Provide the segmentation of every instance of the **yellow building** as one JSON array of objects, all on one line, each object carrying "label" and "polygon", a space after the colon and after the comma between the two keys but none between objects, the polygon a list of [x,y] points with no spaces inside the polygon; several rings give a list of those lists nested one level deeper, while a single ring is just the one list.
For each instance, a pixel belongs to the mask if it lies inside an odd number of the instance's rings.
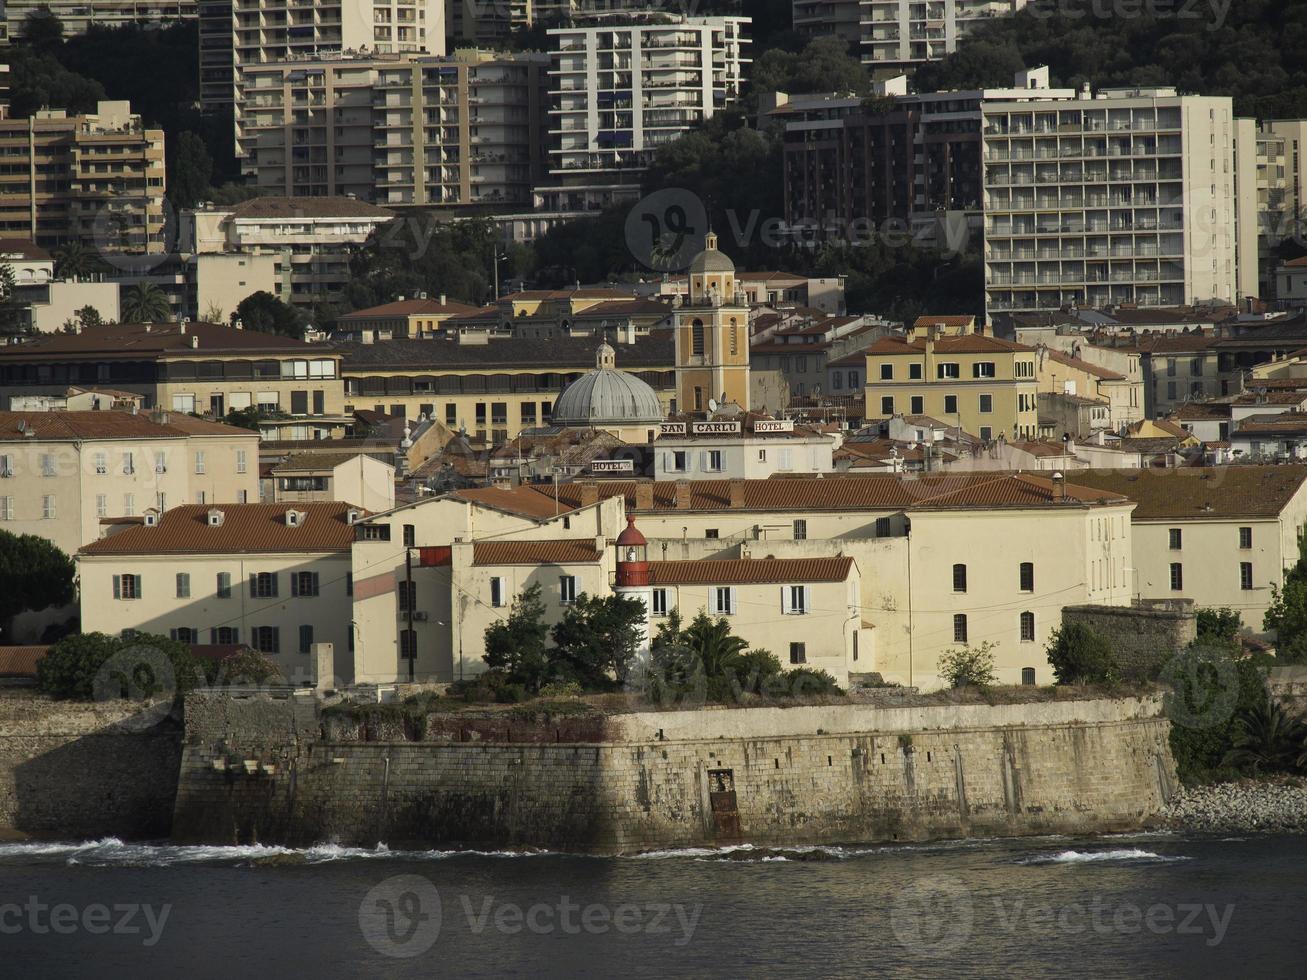
[{"label": "yellow building", "polygon": [[711,399],[734,402],[747,410],[749,406],[749,305],[736,280],[734,262],[717,248],[717,236],[710,231],[705,237],[705,247],[692,261],[689,272],[689,297],[681,306],[674,306],[674,323],[677,379],[677,410],[683,412],[706,412]]},{"label": "yellow building", "polygon": [[393,302],[348,313],[337,319],[336,333],[340,339],[357,340],[364,343],[397,339],[421,339],[435,336],[443,323],[451,317],[478,312],[477,308],[466,304],[448,302],[444,295],[432,300],[423,294],[416,298],[408,299],[401,297]]},{"label": "yellow building", "polygon": [[932,328],[904,337],[882,338],[866,348],[866,419],[887,419],[896,415],[926,415],[986,440],[1002,436],[1009,440],[1030,439],[1039,436],[1036,351],[1029,347],[977,333],[945,334]]}]

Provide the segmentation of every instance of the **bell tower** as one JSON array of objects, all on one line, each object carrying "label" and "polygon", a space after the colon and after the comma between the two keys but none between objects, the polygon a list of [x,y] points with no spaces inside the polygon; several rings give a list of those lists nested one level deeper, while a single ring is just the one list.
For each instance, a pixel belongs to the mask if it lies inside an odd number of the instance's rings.
[{"label": "bell tower", "polygon": [[709,399],[734,401],[747,410],[749,406],[749,307],[735,276],[735,267],[731,259],[717,248],[718,237],[711,230],[705,236],[704,247],[690,265],[687,300],[674,307],[674,321],[678,412],[707,412]]}]

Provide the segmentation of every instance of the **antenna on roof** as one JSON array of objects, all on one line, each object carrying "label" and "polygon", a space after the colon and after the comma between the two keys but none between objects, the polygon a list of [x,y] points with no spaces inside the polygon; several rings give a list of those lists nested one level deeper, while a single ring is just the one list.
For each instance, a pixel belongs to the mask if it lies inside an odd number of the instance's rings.
[{"label": "antenna on roof", "polygon": [[716,412],[718,408],[718,404],[716,399],[710,397],[707,403],[707,406],[710,412]]}]

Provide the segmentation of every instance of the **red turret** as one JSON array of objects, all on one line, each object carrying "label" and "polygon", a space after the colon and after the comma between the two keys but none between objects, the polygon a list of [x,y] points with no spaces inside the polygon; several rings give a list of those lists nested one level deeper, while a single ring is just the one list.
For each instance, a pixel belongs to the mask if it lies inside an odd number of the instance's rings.
[{"label": "red turret", "polygon": [[617,588],[647,587],[649,583],[649,565],[647,557],[647,540],[635,526],[635,515],[628,512],[627,519],[627,527],[621,532],[616,540],[617,555],[615,584]]}]

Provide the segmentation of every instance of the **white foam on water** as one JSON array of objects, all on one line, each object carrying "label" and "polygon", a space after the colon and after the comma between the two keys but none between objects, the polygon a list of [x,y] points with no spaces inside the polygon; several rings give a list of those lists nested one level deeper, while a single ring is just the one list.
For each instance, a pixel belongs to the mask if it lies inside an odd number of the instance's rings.
[{"label": "white foam on water", "polygon": [[1017,863],[1024,864],[1069,864],[1115,862],[1159,862],[1166,863],[1191,860],[1187,857],[1178,855],[1166,856],[1138,848],[1086,851],[1068,850],[1052,854],[1039,855],[1023,859]]}]

